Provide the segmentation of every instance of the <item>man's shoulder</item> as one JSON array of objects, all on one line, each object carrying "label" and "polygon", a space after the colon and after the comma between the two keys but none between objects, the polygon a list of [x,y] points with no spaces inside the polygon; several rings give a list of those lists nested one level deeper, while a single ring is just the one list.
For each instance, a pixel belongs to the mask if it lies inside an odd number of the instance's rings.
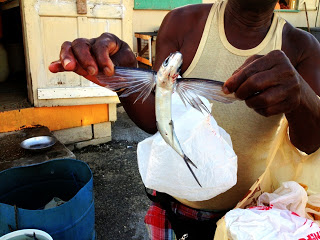
[{"label": "man's shoulder", "polygon": [[196,21],[206,16],[208,16],[213,4],[212,3],[210,4],[194,4],[188,5],[171,10],[166,17],[166,18],[170,18],[170,21],[177,22],[181,24],[191,23],[192,24],[198,22]]},{"label": "man's shoulder", "polygon": [[157,42],[157,56],[156,60],[155,69],[157,69],[168,55],[170,52],[179,51],[183,54],[184,58],[184,63],[182,67],[182,71],[186,70],[186,66],[189,66],[197,49],[199,43],[209,14],[213,4],[197,4],[193,5],[188,5],[183,7],[177,8],[169,12],[164,19],[161,25],[158,33]]},{"label": "man's shoulder", "polygon": [[285,51],[295,55],[296,60],[295,58],[297,64],[310,55],[315,53],[315,51],[319,51],[319,43],[317,39],[310,33],[301,29],[297,28],[293,26],[289,23],[287,22],[284,29],[283,34],[283,48]]},{"label": "man's shoulder", "polygon": [[206,12],[209,12],[213,5],[213,3],[208,3],[210,4],[191,4],[176,8],[172,10],[171,9],[171,13],[177,16],[183,17],[190,16],[196,16],[201,15]]},{"label": "man's shoulder", "polygon": [[[295,44],[299,44],[303,45],[305,43],[318,43],[315,37],[310,33],[306,31],[299,28],[297,28],[293,26],[289,23],[287,21],[285,32],[290,40],[295,40],[293,41]],[[298,40],[300,41],[295,41]]]}]

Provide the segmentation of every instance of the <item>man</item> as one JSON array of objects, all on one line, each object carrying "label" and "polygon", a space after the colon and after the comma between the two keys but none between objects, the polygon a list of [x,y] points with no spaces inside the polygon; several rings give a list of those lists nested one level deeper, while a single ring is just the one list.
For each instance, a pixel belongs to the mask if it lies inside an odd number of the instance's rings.
[{"label": "man", "polygon": [[[176,238],[199,239],[212,239],[214,234],[214,222],[229,209],[233,208],[264,170],[265,161],[281,117],[285,115],[289,123],[289,136],[292,143],[296,148],[308,154],[315,152],[320,146],[320,84],[320,45],[312,35],[295,28],[272,12],[278,0],[230,0],[211,4],[191,5],[173,10],[164,19],[157,36],[157,54],[154,69],[158,70],[161,64],[170,53],[179,51],[183,54],[184,60],[181,71],[184,77],[199,77],[225,81],[223,90],[226,94],[233,93],[242,101],[228,105],[213,102],[212,113],[219,125],[231,135],[235,152],[238,156],[238,183],[228,191],[210,200],[199,202],[193,202],[157,193],[145,219],[150,231],[151,239],[172,239]],[[106,33],[92,40],[82,39],[63,43],[59,61],[50,64],[51,72],[73,71],[98,84],[100,83],[95,77],[99,70],[110,76],[114,73],[114,65],[136,67],[136,61],[128,45],[113,35]],[[146,132],[153,133],[157,131],[155,122],[154,95],[152,94],[146,102],[133,104],[136,94],[120,100],[133,121]]]}]

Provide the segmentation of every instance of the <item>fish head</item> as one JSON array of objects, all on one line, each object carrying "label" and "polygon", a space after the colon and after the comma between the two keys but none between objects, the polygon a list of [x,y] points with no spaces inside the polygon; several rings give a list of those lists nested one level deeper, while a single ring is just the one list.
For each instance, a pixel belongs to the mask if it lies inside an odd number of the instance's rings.
[{"label": "fish head", "polygon": [[172,53],[165,59],[165,60],[162,64],[158,72],[158,76],[159,84],[164,85],[172,85],[176,82],[175,81],[179,75],[183,61],[182,55],[181,53],[177,51],[178,52]]}]

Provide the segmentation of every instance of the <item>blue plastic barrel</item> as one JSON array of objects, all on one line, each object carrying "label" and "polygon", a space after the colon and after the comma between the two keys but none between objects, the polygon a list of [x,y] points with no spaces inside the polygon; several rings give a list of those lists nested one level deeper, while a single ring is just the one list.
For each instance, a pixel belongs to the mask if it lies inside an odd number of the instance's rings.
[{"label": "blue plastic barrel", "polygon": [[[45,231],[55,240],[91,240],[95,239],[95,230],[93,188],[93,180],[92,173],[87,164],[81,161],[72,159],[57,159],[38,164],[22,167],[13,168],[0,172],[0,237],[13,230],[28,229],[37,229]],[[44,210],[43,207],[55,197],[62,199],[65,203],[57,207]]]}]

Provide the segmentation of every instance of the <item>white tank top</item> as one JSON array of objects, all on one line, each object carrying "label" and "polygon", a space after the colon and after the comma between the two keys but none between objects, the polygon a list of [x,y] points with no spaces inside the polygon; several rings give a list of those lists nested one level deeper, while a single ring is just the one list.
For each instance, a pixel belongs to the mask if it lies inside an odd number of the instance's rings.
[{"label": "white tank top", "polygon": [[[268,118],[261,116],[253,110],[247,107],[244,101],[236,101],[235,103],[227,104],[213,102],[212,113],[218,124],[230,134],[233,143],[233,147],[238,157],[238,182],[233,188],[222,194],[210,200],[202,202],[191,202],[181,199],[177,199],[181,202],[194,208],[219,210],[233,208],[236,204],[247,192],[251,186],[264,171],[266,164],[266,159],[272,142],[274,138],[281,119],[282,115],[273,116]],[[233,47],[227,40],[224,27],[224,15],[226,4],[226,0],[213,4],[213,5],[207,20],[203,34],[199,45],[197,51],[191,64],[182,77],[194,77],[211,79],[215,79],[221,81],[226,81],[233,73],[237,69],[241,66],[248,57],[257,54],[264,55],[273,50],[281,49],[282,43],[282,33],[283,27],[286,22],[275,13],[272,22],[271,26],[264,40],[257,47],[247,50],[243,50]]]}]

